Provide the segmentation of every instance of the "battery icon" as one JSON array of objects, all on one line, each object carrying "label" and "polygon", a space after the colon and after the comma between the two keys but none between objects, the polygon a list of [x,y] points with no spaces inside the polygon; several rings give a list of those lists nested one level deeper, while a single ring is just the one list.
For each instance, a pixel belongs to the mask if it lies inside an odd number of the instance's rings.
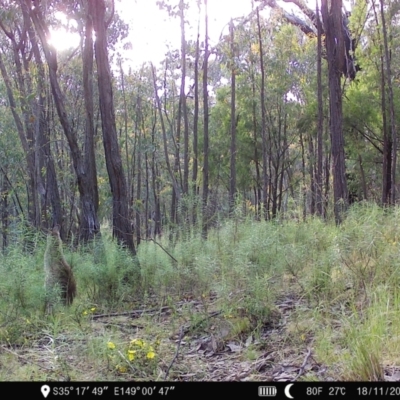
[{"label": "battery icon", "polygon": [[259,386],[258,389],[258,396],[261,397],[272,397],[276,396],[277,392],[277,388],[274,386]]}]

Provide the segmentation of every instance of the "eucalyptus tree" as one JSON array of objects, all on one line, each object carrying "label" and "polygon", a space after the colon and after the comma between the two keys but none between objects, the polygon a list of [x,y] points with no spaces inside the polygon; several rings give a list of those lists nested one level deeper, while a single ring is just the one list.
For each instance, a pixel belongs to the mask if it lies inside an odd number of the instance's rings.
[{"label": "eucalyptus tree", "polygon": [[343,126],[342,104],[341,71],[345,68],[343,67],[345,50],[343,33],[342,0],[333,1],[329,4],[327,0],[321,0],[321,13],[325,29],[328,68],[329,74],[330,119],[330,125],[332,152],[333,176],[334,202],[334,210],[336,223],[340,223],[343,217],[342,215],[348,205],[348,198],[345,165]]},{"label": "eucalyptus tree", "polygon": [[[389,110],[390,133],[392,144],[392,153],[391,178],[391,184],[390,201],[393,205],[396,201],[396,178],[397,156],[397,131],[395,117],[394,100],[392,78],[391,54],[391,49],[389,49],[388,28],[386,21],[385,10],[385,4],[384,0],[380,0],[379,4],[380,8],[381,25],[383,40],[384,57],[385,67],[385,73],[382,73],[384,85],[387,89],[387,95]],[[375,9],[375,3],[373,0],[373,6]],[[382,93],[383,97],[386,94]]]},{"label": "eucalyptus tree", "polygon": [[207,0],[204,0],[205,23],[204,52],[203,66],[202,70],[203,76],[202,84],[203,92],[203,174],[202,197],[203,216],[202,235],[206,239],[208,230],[209,222],[208,223],[209,214],[207,210],[209,191],[209,110],[208,79],[209,46],[208,27],[208,13]]},{"label": "eucalyptus tree", "polygon": [[230,213],[234,212],[235,198],[237,192],[236,181],[236,156],[237,158],[236,131],[237,122],[236,117],[236,75],[237,73],[235,63],[236,47],[235,43],[234,28],[233,22],[231,19],[230,26],[230,44],[231,84],[231,112],[230,116],[231,122],[230,132],[231,136],[230,151],[230,167],[229,190],[229,201]]},{"label": "eucalyptus tree", "polygon": [[[100,227],[97,215],[98,201],[96,177],[95,173],[96,169],[94,165],[93,134],[92,123],[88,119],[93,118],[92,107],[90,103],[91,90],[89,76],[90,72],[90,65],[88,65],[88,70],[84,69],[84,80],[86,107],[86,116],[87,120],[86,129],[85,154],[81,152],[76,128],[68,117],[68,110],[67,101],[60,85],[58,69],[58,63],[57,50],[47,41],[50,35],[49,30],[49,23],[46,19],[45,13],[48,17],[48,11],[52,12],[57,11],[57,4],[54,5],[50,4],[46,5],[36,0],[31,2],[27,0],[19,0],[24,2],[29,11],[30,18],[32,19],[36,32],[40,39],[41,44],[48,67],[49,77],[52,93],[58,116],[69,146],[79,189],[81,210],[80,215],[80,235],[83,240],[87,240],[93,238],[95,234],[99,232]],[[80,9],[78,4],[73,3],[64,3],[61,10],[73,12],[75,5],[84,14],[85,8]],[[90,49],[87,48],[92,44],[87,36],[86,41],[84,55],[85,61],[90,63]],[[90,29],[90,23],[87,23],[86,28]],[[42,8],[47,6],[47,10]]]},{"label": "eucalyptus tree", "polygon": [[[30,51],[29,46],[29,41],[27,37],[27,27],[24,23],[21,11],[16,5],[2,2],[2,18],[0,22],[0,27],[4,36],[2,42],[2,54],[0,54],[0,69],[7,92],[8,99],[21,143],[25,154],[26,162],[26,167],[28,174],[28,220],[34,227],[40,227],[40,216],[38,192],[39,186],[36,164],[35,161],[35,146],[36,142],[33,122],[35,117],[34,106],[31,99],[35,97],[32,85],[32,78],[27,65],[29,62],[27,58]],[[14,77],[10,76],[11,62],[14,67]],[[26,73],[26,79],[24,79],[24,73]],[[11,51],[7,51],[7,46]]]},{"label": "eucalyptus tree", "polygon": [[106,5],[104,0],[88,0],[88,15],[93,21],[93,27],[96,34],[96,39],[94,45],[97,70],[97,78],[99,97],[99,103],[102,125],[103,142],[107,169],[112,196],[113,206],[113,234],[121,244],[123,244],[129,248],[133,254],[136,254],[135,246],[133,241],[132,226],[129,216],[129,209],[126,182],[117,135],[114,106],[112,81],[108,51],[107,30],[114,14],[113,3],[112,4],[111,15],[106,16]]}]

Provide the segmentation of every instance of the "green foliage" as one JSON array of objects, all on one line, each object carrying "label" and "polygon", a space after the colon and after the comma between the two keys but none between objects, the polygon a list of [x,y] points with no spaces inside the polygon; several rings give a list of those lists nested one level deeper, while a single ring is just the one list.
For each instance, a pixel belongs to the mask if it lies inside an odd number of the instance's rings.
[{"label": "green foliage", "polygon": [[[99,304],[108,305],[112,307],[116,306],[122,301],[126,300],[126,296],[131,296],[137,294],[140,290],[140,278],[138,262],[126,249],[122,248],[112,241],[106,229],[104,229],[105,234],[99,239],[102,243],[93,245],[95,253],[94,256],[89,252],[82,251],[78,256],[74,256],[74,273],[80,283],[81,287],[85,288],[82,294],[86,297],[91,304]],[[99,246],[103,247],[101,250],[102,257],[95,256]],[[96,258],[98,262],[94,262]]]}]

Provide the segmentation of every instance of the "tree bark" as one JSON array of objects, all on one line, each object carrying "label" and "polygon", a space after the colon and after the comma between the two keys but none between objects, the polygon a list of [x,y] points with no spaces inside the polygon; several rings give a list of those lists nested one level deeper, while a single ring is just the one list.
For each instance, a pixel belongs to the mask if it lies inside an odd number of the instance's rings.
[{"label": "tree bark", "polygon": [[199,22],[198,26],[196,43],[194,71],[194,105],[193,128],[193,158],[192,181],[192,190],[194,202],[193,205],[193,212],[192,219],[193,227],[196,223],[197,219],[197,202],[196,200],[199,193],[199,187],[197,182],[198,176],[198,132],[199,110],[199,69],[200,47],[200,31]]},{"label": "tree bark", "polygon": [[316,210],[318,215],[322,217],[324,212],[323,195],[322,196],[323,184],[323,121],[324,117],[323,112],[323,104],[322,81],[322,28],[319,13],[319,3],[317,0],[316,16],[317,14],[317,93],[318,111],[317,134],[317,151],[316,174]]},{"label": "tree bark", "polygon": [[345,169],[344,139],[343,132],[342,103],[342,92],[340,82],[341,72],[344,55],[342,28],[342,0],[337,0],[330,2],[330,8],[328,5],[328,0],[322,0],[321,7],[321,12],[325,28],[329,79],[330,117],[331,144],[333,175],[334,199],[334,208],[335,220],[338,224],[342,221],[343,213],[348,208],[348,199]]},{"label": "tree bark", "polygon": [[[184,1],[180,0],[179,8],[180,10],[181,39],[181,69],[182,73],[181,77],[180,96],[180,113],[183,113],[184,127],[184,150],[183,159],[184,163],[183,180],[183,194],[188,194],[189,190],[189,126],[187,108],[185,91],[186,77],[186,45],[185,32],[184,9]],[[180,122],[180,114],[178,117],[179,124]]]},{"label": "tree bark", "polygon": [[230,171],[229,194],[229,204],[230,214],[232,214],[234,210],[235,202],[235,198],[237,190],[236,185],[236,122],[237,124],[235,111],[236,107],[236,77],[235,54],[234,31],[233,19],[231,20],[230,25],[231,54],[231,116],[230,114],[231,122],[231,126],[230,128],[231,132],[230,155]]},{"label": "tree bark", "polygon": [[387,89],[388,93],[389,109],[390,130],[392,146],[391,153],[391,159],[392,163],[391,168],[391,176],[390,178],[391,182],[390,186],[391,186],[390,200],[392,204],[396,204],[396,177],[397,155],[397,134],[395,114],[394,107],[393,90],[392,81],[391,62],[391,58],[389,53],[389,49],[387,29],[385,18],[384,5],[384,1],[380,0],[380,4],[382,27],[384,47],[386,74]]},{"label": "tree bark", "polygon": [[258,36],[260,56],[261,84],[260,96],[262,121],[261,131],[262,141],[262,158],[263,162],[262,169],[262,179],[263,183],[262,187],[263,191],[263,214],[265,219],[268,220],[269,218],[269,208],[268,189],[269,181],[268,183],[267,161],[268,144],[267,142],[266,121],[265,98],[265,76],[263,54],[263,46],[260,21],[258,9],[257,10],[257,18]]},{"label": "tree bark", "polygon": [[203,184],[202,203],[203,215],[202,234],[203,238],[207,238],[208,226],[208,207],[209,181],[209,116],[208,93],[208,60],[209,56],[208,39],[208,17],[207,0],[204,0],[205,10],[205,43],[203,67],[203,100],[204,120],[203,157]]},{"label": "tree bark", "polygon": [[135,256],[136,252],[133,240],[132,228],[129,216],[128,198],[126,184],[118,141],[116,127],[110,66],[108,57],[107,42],[107,27],[105,17],[105,0],[88,0],[89,10],[89,14],[93,20],[93,26],[96,33],[95,48],[95,56],[96,60],[100,110],[102,123],[103,142],[107,169],[109,178],[113,201],[113,235],[117,238],[118,242],[126,246]]}]

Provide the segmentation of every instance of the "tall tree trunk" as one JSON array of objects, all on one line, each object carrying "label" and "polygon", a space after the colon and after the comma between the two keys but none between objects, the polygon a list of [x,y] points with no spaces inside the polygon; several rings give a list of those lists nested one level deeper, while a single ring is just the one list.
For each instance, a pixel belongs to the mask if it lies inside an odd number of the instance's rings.
[{"label": "tall tree trunk", "polygon": [[154,202],[154,227],[153,238],[161,234],[161,208],[159,196],[160,192],[160,177],[158,173],[157,163],[156,158],[156,150],[157,146],[155,140],[155,134],[157,118],[157,112],[158,111],[154,110],[154,120],[151,132],[151,137],[153,152],[152,150],[151,167],[152,183],[152,187]]},{"label": "tall tree trunk", "polygon": [[379,19],[376,8],[375,1],[372,1],[372,8],[373,8],[378,38],[380,54],[380,70],[381,78],[380,85],[382,122],[383,140],[382,181],[382,195],[381,200],[383,205],[387,205],[391,203],[391,192],[392,175],[391,171],[392,163],[392,137],[388,134],[387,117],[386,94],[386,78],[384,62],[384,51],[382,41],[380,34]]},{"label": "tall tree trunk", "polygon": [[[184,9],[185,5],[183,0],[180,0],[179,6],[180,14],[181,36],[181,69],[182,73],[181,77],[180,96],[180,113],[183,113],[184,127],[184,152],[183,156],[184,162],[183,185],[183,193],[188,195],[189,187],[188,183],[189,179],[189,126],[187,108],[185,91],[186,79],[186,45],[185,32]],[[178,115],[178,120],[180,124],[180,115]]]},{"label": "tall tree trunk", "polygon": [[256,108],[257,104],[256,100],[256,93],[255,82],[254,69],[252,69],[251,77],[252,83],[252,94],[253,98],[252,103],[252,114],[253,130],[254,152],[254,160],[256,172],[256,185],[255,189],[256,209],[256,218],[258,221],[261,217],[262,212],[261,208],[262,202],[261,179],[260,169],[259,164],[258,143],[257,124],[257,115]]},{"label": "tall tree trunk", "polygon": [[236,122],[237,124],[235,111],[236,107],[236,74],[235,55],[234,32],[234,28],[233,21],[231,18],[230,27],[231,53],[231,116],[230,114],[231,122],[231,126],[230,161],[230,171],[229,194],[229,203],[230,213],[232,214],[234,210],[235,202],[235,198],[237,190],[236,185]]},{"label": "tall tree trunk", "polygon": [[262,169],[262,179],[263,183],[262,187],[263,191],[263,213],[265,220],[269,219],[269,210],[268,187],[269,183],[268,183],[267,160],[268,145],[267,141],[266,122],[265,97],[265,76],[263,56],[263,46],[260,23],[259,12],[257,7],[257,18],[258,36],[260,56],[261,84],[260,96],[261,106],[262,124],[261,128],[262,144],[262,158],[263,162]]},{"label": "tall tree trunk", "polygon": [[49,75],[54,101],[59,119],[68,142],[73,163],[73,167],[77,177],[79,193],[80,193],[81,208],[81,231],[87,232],[84,238],[93,238],[95,233],[99,232],[99,225],[97,217],[95,195],[93,191],[93,177],[90,172],[86,170],[86,163],[80,151],[77,139],[76,134],[69,121],[63,95],[58,81],[57,72],[57,55],[56,50],[49,45],[47,40],[49,32],[44,20],[40,5],[34,0],[34,8],[30,10],[30,15],[40,39],[49,70]]},{"label": "tall tree trunk", "polygon": [[392,82],[391,61],[391,57],[389,53],[389,49],[387,29],[385,18],[384,5],[384,0],[380,0],[380,5],[382,25],[384,48],[386,72],[386,78],[388,94],[389,108],[390,129],[392,145],[392,154],[391,158],[392,163],[391,168],[391,188],[390,199],[392,204],[396,204],[396,176],[397,154],[397,140],[396,123],[394,107],[393,90]]},{"label": "tall tree trunk", "polygon": [[163,137],[164,153],[168,174],[169,174],[174,192],[180,194],[179,190],[178,183],[170,165],[168,149],[168,143],[165,125],[163,116],[162,111],[162,107],[160,98],[158,94],[157,83],[156,72],[155,67],[151,64],[153,80],[154,94],[156,102],[156,106],[158,110],[160,119],[162,133]]},{"label": "tall tree trunk", "polygon": [[110,66],[108,58],[105,12],[105,4],[104,0],[88,0],[89,8],[89,13],[93,20],[93,26],[96,33],[95,50],[99,96],[99,100],[102,124],[103,141],[106,163],[111,189],[113,200],[113,235],[117,238],[118,242],[127,246],[133,254],[136,254],[135,246],[133,241],[132,228],[129,218],[128,198],[127,193],[126,184],[118,141],[116,127]]},{"label": "tall tree trunk", "polygon": [[91,239],[100,232],[100,225],[97,216],[99,201],[97,178],[97,171],[96,167],[94,137],[95,133],[94,124],[93,76],[94,57],[93,50],[93,21],[88,8],[86,12],[85,40],[82,54],[84,99],[86,118],[84,155],[85,169],[88,176],[87,182],[90,186],[87,188],[86,195],[81,198],[81,206],[82,210],[80,218],[80,237],[85,242]]},{"label": "tall tree trunk", "polygon": [[310,213],[311,215],[315,215],[316,193],[316,186],[314,170],[315,171],[314,165],[315,163],[315,154],[313,141],[311,135],[309,135],[308,140],[309,161],[308,166],[310,178]]},{"label": "tall tree trunk", "polygon": [[150,238],[149,233],[149,222],[151,218],[149,210],[150,205],[150,201],[149,180],[149,161],[148,152],[146,149],[145,154],[145,213],[144,211],[145,219],[145,225],[144,230],[145,228],[146,239]]},{"label": "tall tree trunk", "polygon": [[306,219],[307,213],[307,194],[306,175],[305,154],[304,142],[303,138],[303,134],[300,130],[299,137],[300,144],[301,150],[301,157],[302,163],[301,161],[302,168],[301,166],[302,176],[302,184],[301,197],[303,213],[303,221],[307,220]]},{"label": "tall tree trunk", "polygon": [[330,8],[327,0],[322,0],[321,5],[321,12],[325,27],[327,58],[328,62],[329,80],[330,117],[331,146],[333,171],[334,205],[335,223],[341,223],[343,216],[343,212],[348,208],[348,203],[347,184],[345,170],[344,138],[343,133],[342,102],[342,91],[340,83],[341,73],[343,69],[342,65],[344,58],[344,46],[342,24],[342,0],[330,1]]},{"label": "tall tree trunk", "polygon": [[[199,110],[199,69],[200,47],[200,23],[199,21],[198,26],[196,44],[196,48],[194,70],[194,105],[193,128],[193,159],[192,182],[192,190],[194,202],[193,207],[193,212],[192,219],[193,227],[196,223],[197,219],[197,206],[196,208],[197,201],[197,197],[199,193],[199,187],[197,182],[198,176],[198,132]],[[200,7],[199,10],[200,13]]]},{"label": "tall tree trunk", "polygon": [[323,110],[322,77],[322,28],[319,13],[319,2],[317,1],[316,15],[317,17],[317,90],[318,112],[317,135],[317,150],[316,173],[316,177],[315,181],[316,187],[315,189],[316,193],[316,210],[318,215],[322,217],[324,213],[324,207],[322,191],[323,189],[323,118],[324,120]]},{"label": "tall tree trunk", "polygon": [[204,0],[205,10],[205,45],[203,67],[203,99],[204,121],[203,154],[203,186],[202,201],[203,215],[202,234],[203,238],[207,238],[208,224],[208,220],[209,216],[207,211],[209,188],[209,116],[208,93],[208,60],[209,56],[208,39],[208,13],[207,0]]},{"label": "tall tree trunk", "polygon": [[[128,128],[128,114],[126,94],[125,84],[125,80],[124,71],[122,67],[122,59],[119,59],[119,65],[121,84],[122,97],[123,101],[124,109],[123,117],[124,121],[125,150],[125,163],[127,170],[127,185],[128,201],[130,205],[133,203],[133,184],[134,166],[132,166],[133,172],[131,177],[131,172],[129,156],[129,151]],[[135,128],[135,134],[137,131]]]},{"label": "tall tree trunk", "polygon": [[138,247],[141,240],[141,220],[142,202],[141,198],[142,176],[142,130],[145,131],[144,125],[143,127],[138,129],[137,160],[137,178],[136,201],[135,207],[136,225],[136,241]]}]

